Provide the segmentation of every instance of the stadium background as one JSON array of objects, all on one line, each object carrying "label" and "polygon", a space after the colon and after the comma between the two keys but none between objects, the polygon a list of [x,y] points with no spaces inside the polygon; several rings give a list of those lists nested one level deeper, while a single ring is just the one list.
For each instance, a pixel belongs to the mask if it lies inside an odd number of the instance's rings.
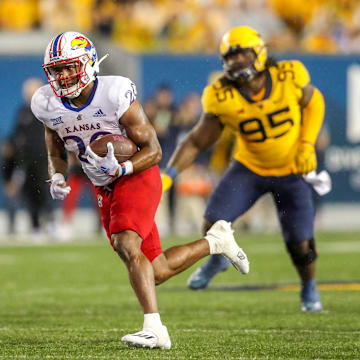
[{"label": "stadium background", "polygon": [[[172,87],[177,105],[189,92],[201,93],[211,72],[221,70],[221,62],[217,54],[217,48],[220,37],[228,28],[241,24],[246,24],[257,28],[265,39],[273,55],[279,59],[296,58],[304,62],[309,70],[313,82],[323,92],[326,102],[326,121],[332,141],[325,154],[325,166],[333,179],[333,191],[324,197],[324,213],[322,226],[329,229],[351,229],[360,228],[356,214],[360,205],[360,57],[360,5],[358,1],[346,0],[309,0],[297,1],[267,0],[209,0],[107,1],[83,0],[79,1],[33,0],[2,0],[0,4],[0,66],[2,73],[0,85],[2,120],[0,124],[0,141],[4,140],[11,131],[16,109],[22,103],[21,92],[22,83],[29,77],[36,76],[46,80],[42,70],[43,52],[51,36],[70,29],[88,34],[95,43],[100,57],[107,52],[111,55],[102,65],[101,74],[118,74],[129,77],[136,82],[140,99],[144,101],[151,96],[159,85],[165,83]],[[0,208],[5,209],[4,194],[0,190]],[[80,205],[86,209],[89,200],[85,196]]]}]

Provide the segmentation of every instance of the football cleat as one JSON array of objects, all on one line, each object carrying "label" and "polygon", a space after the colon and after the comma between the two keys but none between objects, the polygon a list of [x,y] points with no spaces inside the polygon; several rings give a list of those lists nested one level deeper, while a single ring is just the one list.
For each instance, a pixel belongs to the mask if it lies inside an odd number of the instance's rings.
[{"label": "football cleat", "polygon": [[195,270],[189,278],[187,284],[188,287],[193,290],[197,290],[206,288],[212,279],[217,273],[222,272],[227,270],[231,263],[224,256],[220,255],[212,255],[208,261],[202,266]]},{"label": "football cleat", "polygon": [[233,235],[234,230],[231,227],[231,223],[223,220],[218,220],[220,221],[215,222],[212,226],[208,231],[205,237],[208,240],[210,248],[210,254],[220,254],[225,256],[232,264],[237,270],[243,274],[247,274],[249,271],[249,262],[245,253],[237,244]]},{"label": "football cleat", "polygon": [[312,301],[308,301],[306,302],[301,302],[301,311],[304,312],[319,312],[323,311],[323,309],[322,305],[320,301],[310,302]]},{"label": "football cleat", "polygon": [[315,279],[311,279],[313,280],[303,281],[301,285],[301,294],[300,292],[301,300],[301,311],[306,312],[320,312],[323,310],[321,302],[320,297],[319,291],[317,289]]},{"label": "football cleat", "polygon": [[171,349],[171,342],[166,326],[163,325],[160,331],[153,329],[147,328],[133,334],[129,334],[122,337],[120,340],[130,347],[137,347],[150,348]]}]

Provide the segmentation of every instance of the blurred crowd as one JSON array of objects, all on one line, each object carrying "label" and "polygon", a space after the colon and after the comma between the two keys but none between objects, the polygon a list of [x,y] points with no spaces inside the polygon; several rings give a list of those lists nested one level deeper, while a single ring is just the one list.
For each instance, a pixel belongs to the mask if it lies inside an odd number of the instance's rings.
[{"label": "blurred crowd", "polygon": [[[60,217],[54,218],[54,203],[50,198],[47,180],[47,159],[42,126],[32,113],[30,107],[30,100],[33,94],[43,83],[39,78],[29,78],[23,84],[23,103],[17,111],[11,133],[0,146],[0,163],[4,189],[7,201],[6,206],[8,222],[6,233],[13,236],[18,233],[15,219],[18,209],[26,209],[30,217],[30,226],[28,233],[32,240],[42,241],[48,238],[65,241],[73,239],[76,234],[74,230],[74,214],[85,191],[93,188],[83,172],[80,163],[74,155],[68,155],[69,168],[67,182],[72,191],[61,204]],[[236,144],[235,136],[230,129],[225,128],[220,138],[213,147],[199,156],[193,165],[178,176],[173,186],[164,197],[156,216],[161,234],[176,233],[192,233],[199,232],[205,206],[211,193],[229,164]],[[177,145],[182,141],[198,120],[202,111],[200,94],[195,92],[189,93],[176,105],[173,90],[167,83],[161,83],[152,96],[143,102],[144,110],[155,129],[162,148],[163,156],[159,166],[164,169]],[[274,225],[275,214],[269,215],[273,211],[270,198],[263,198],[250,213],[249,212],[239,220],[236,226],[248,230],[261,227],[261,231],[270,231]],[[321,170],[324,162],[323,157],[330,140],[328,129],[323,127],[316,146],[319,165]],[[92,191],[89,192],[95,217],[98,221],[95,231],[100,234],[101,228],[97,208],[96,198]],[[218,75],[218,71],[209,75],[209,81]],[[319,197],[314,198],[316,205],[321,206]]]},{"label": "blurred crowd", "polygon": [[82,32],[101,35],[109,38],[118,45],[132,52],[153,52],[166,51],[178,53],[191,52],[212,53],[216,52],[220,38],[229,28],[240,25],[249,25],[257,29],[266,41],[272,51],[301,51],[320,53],[351,53],[360,51],[360,0],[174,0],[2,0],[0,4],[0,31],[20,31],[39,30],[57,32],[71,29]]}]

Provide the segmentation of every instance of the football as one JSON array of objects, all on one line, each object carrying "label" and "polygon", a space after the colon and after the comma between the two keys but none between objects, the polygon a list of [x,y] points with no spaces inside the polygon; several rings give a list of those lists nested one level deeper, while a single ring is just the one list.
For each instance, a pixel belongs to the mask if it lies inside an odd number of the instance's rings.
[{"label": "football", "polygon": [[116,134],[109,134],[101,137],[92,142],[90,146],[93,152],[99,156],[104,157],[107,153],[107,143],[112,142],[114,149],[114,154],[116,158],[119,162],[123,162],[127,160],[135,154],[138,150],[137,145],[130,139],[124,136]]}]

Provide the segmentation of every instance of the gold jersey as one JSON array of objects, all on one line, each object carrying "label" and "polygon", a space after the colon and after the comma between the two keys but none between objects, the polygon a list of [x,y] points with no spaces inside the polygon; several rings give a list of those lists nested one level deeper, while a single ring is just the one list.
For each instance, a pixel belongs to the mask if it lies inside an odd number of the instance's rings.
[{"label": "gold jersey", "polygon": [[249,98],[233,85],[221,80],[216,81],[205,88],[202,97],[203,112],[217,115],[224,126],[229,126],[236,134],[236,150],[233,157],[254,172],[263,176],[282,176],[295,173],[296,169],[294,159],[298,147],[301,128],[302,113],[299,102],[302,97],[302,90],[310,81],[308,71],[300,61],[280,61],[277,66],[272,66],[267,71],[267,84],[264,99],[256,102]]}]

